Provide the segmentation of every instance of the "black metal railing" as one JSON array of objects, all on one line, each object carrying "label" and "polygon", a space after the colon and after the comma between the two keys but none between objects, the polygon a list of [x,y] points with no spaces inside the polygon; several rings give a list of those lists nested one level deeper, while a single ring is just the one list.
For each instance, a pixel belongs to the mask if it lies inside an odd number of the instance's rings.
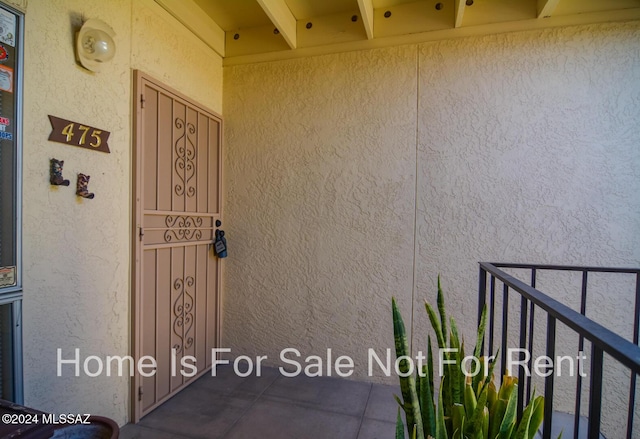
[{"label": "black metal railing", "polygon": [[[587,438],[592,439],[600,438],[602,409],[604,353],[629,369],[630,377],[626,435],[627,439],[637,437],[633,432],[636,397],[636,385],[640,371],[640,349],[638,345],[640,328],[640,269],[542,265],[493,263],[480,262],[478,319],[486,303],[488,311],[488,356],[493,355],[496,320],[496,292],[496,279],[502,284],[502,326],[500,347],[501,371],[504,375],[507,360],[509,301],[512,291],[520,295],[520,313],[518,343],[519,348],[531,353],[533,349],[534,334],[534,318],[537,309],[546,313],[546,356],[556,359],[556,323],[561,322],[579,335],[578,351],[582,352],[586,340],[591,343],[589,400],[587,426]],[[635,293],[633,343],[585,316],[586,310],[589,273],[620,273],[635,275]],[[536,289],[537,274],[543,270],[582,272],[580,313]],[[551,438],[554,391],[554,372],[545,377],[544,387],[545,405],[545,419],[543,429],[543,439]],[[531,397],[531,374],[525,378],[525,369],[520,367],[518,377],[519,383],[526,383],[518,387],[518,418],[522,415],[523,408]],[[582,377],[579,373],[577,377],[573,438],[577,438],[579,433],[582,393]],[[517,279],[501,269],[529,270],[530,284]],[[523,353],[519,360],[527,360]]]}]

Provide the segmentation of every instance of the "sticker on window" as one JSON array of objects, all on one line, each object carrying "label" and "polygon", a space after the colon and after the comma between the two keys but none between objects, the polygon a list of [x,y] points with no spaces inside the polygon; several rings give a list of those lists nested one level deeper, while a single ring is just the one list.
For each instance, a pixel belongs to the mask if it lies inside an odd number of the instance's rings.
[{"label": "sticker on window", "polygon": [[16,29],[16,16],[10,12],[0,9],[0,41],[13,47],[15,47]]},{"label": "sticker on window", "polygon": [[13,92],[13,69],[6,66],[0,65],[0,90],[9,92]]},{"label": "sticker on window", "polygon": [[11,266],[9,267],[0,267],[0,287],[8,287],[16,285],[16,266]]}]

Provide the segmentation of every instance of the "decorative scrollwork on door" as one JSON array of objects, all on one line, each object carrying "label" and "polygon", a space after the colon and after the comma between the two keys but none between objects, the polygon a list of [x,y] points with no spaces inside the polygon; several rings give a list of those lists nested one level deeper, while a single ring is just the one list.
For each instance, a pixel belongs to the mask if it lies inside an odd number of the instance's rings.
[{"label": "decorative scrollwork on door", "polygon": [[177,117],[174,122],[177,129],[182,130],[182,134],[176,141],[174,147],[176,158],[174,163],[176,173],[180,181],[174,187],[175,193],[179,196],[193,197],[196,193],[196,189],[192,180],[195,175],[196,167],[196,157],[197,151],[195,145],[194,139],[196,132],[195,126],[191,123],[187,123],[185,128],[185,121]]},{"label": "decorative scrollwork on door", "polygon": [[165,218],[165,224],[169,229],[165,231],[164,236],[165,243],[172,242],[174,239],[179,241],[184,240],[191,240],[193,239],[198,240],[202,238],[202,232],[201,228],[204,220],[203,217],[185,216],[172,216],[170,215]]},{"label": "decorative scrollwork on door", "polygon": [[173,331],[179,340],[172,346],[177,353],[182,353],[185,349],[189,349],[193,345],[194,339],[191,331],[193,327],[194,319],[193,313],[194,303],[193,295],[190,290],[195,283],[194,277],[189,276],[184,279],[180,278],[176,278],[173,285],[174,289],[179,292],[173,304]]}]

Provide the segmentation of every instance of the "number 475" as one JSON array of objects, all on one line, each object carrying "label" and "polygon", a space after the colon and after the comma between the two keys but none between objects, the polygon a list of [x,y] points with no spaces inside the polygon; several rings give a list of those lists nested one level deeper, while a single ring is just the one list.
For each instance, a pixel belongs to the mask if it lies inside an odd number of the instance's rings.
[{"label": "number 475", "polygon": [[[86,142],[86,138],[89,131],[91,131],[90,138],[95,139],[95,143],[93,142],[89,142],[90,147],[98,148],[101,144],[101,139],[100,135],[102,132],[101,130],[93,129],[93,130],[89,127],[82,125],[78,125],[78,131],[83,133],[79,137],[78,145],[84,145]],[[66,136],[66,142],[71,142],[75,134],[74,131],[75,123],[70,123],[62,129],[61,133]]]}]

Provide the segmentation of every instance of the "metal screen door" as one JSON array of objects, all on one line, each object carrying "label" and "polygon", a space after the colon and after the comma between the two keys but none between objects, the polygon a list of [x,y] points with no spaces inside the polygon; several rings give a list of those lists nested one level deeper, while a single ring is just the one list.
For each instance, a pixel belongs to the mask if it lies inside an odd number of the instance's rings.
[{"label": "metal screen door", "polygon": [[[136,372],[133,382],[133,417],[135,421],[151,411],[208,370],[211,365],[211,349],[219,346],[219,320],[220,266],[212,248],[216,223],[221,216],[221,118],[141,73],[135,71],[136,129],[135,252],[135,293],[133,297],[134,357],[136,361],[148,355],[157,361],[156,374],[146,377]],[[182,358],[191,366],[183,367]]]}]

